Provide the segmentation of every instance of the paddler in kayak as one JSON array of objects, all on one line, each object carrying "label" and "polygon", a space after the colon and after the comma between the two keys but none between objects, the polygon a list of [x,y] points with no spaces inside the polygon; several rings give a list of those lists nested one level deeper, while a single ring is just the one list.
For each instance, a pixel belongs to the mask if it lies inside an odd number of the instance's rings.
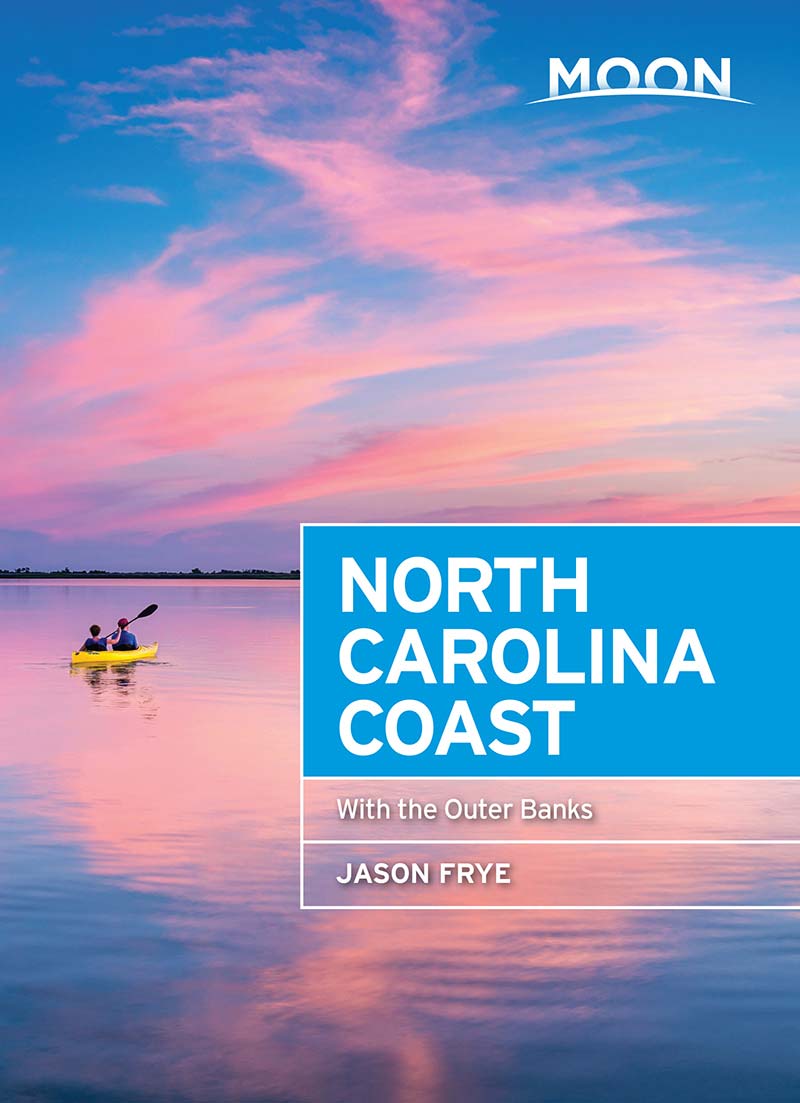
[{"label": "paddler in kayak", "polygon": [[107,642],[106,637],[100,637],[101,627],[95,624],[89,627],[90,636],[84,642],[80,650],[86,652],[98,652],[107,650]]},{"label": "paddler in kayak", "polygon": [[108,643],[113,651],[132,651],[137,649],[139,645],[135,634],[127,630],[129,623],[128,618],[119,618],[117,631],[112,635],[106,638]]}]

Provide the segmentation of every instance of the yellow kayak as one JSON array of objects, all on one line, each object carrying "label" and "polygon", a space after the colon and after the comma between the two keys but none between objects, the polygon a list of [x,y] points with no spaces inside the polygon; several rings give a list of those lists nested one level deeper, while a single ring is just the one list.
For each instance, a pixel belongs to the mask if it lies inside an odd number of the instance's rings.
[{"label": "yellow kayak", "polygon": [[157,655],[158,642],[141,646],[134,650],[126,651],[106,651],[90,652],[82,651],[72,652],[71,664],[102,664],[126,662],[153,658]]}]

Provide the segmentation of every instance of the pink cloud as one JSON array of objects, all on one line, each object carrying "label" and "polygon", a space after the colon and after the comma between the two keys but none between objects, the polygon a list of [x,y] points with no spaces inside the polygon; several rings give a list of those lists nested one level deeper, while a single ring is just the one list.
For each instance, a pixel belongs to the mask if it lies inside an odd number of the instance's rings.
[{"label": "pink cloud", "polygon": [[186,16],[167,14],[158,17],[150,24],[143,26],[131,26],[117,33],[121,36],[134,37],[160,36],[171,30],[190,29],[215,29],[246,28],[252,26],[253,13],[251,9],[239,5],[220,15],[209,13]]},{"label": "pink cloud", "polygon": [[569,521],[629,523],[795,523],[800,521],[800,486],[790,493],[756,498],[733,498],[723,501],[678,493],[658,495],[648,494],[614,494],[592,499],[573,498],[569,500],[498,509],[490,507],[444,509],[433,514],[427,519],[461,523],[476,523],[496,521],[523,523],[537,523]]},{"label": "pink cloud", "polygon": [[[97,531],[140,526],[142,514],[86,476],[82,441],[90,438],[100,450],[125,449],[109,480],[147,502],[147,525],[162,531],[176,525],[204,524],[311,501],[339,502],[350,509],[359,496],[380,494],[407,510],[415,496],[449,502],[514,490],[508,506],[537,486],[593,478],[611,490],[622,481],[696,477],[697,463],[680,453],[680,428],[787,406],[794,370],[793,343],[787,335],[764,333],[760,304],[769,305],[775,325],[781,322],[775,308],[798,292],[794,281],[742,272],[713,280],[691,262],[664,266],[645,249],[580,280],[572,263],[501,275],[433,301],[413,322],[370,318],[343,337],[325,321],[331,294],[285,298],[300,260],[263,256],[228,259],[213,255],[225,233],[177,239],[160,260],[122,283],[95,291],[78,334],[31,351],[20,407],[39,406],[38,423],[47,431],[48,410],[55,415],[46,448],[26,447],[13,496],[16,514],[58,532],[67,530],[75,503],[94,500]],[[502,349],[579,323],[592,326],[640,319],[663,330],[647,347],[576,360],[565,383],[561,365],[541,365],[537,375],[451,386],[447,406],[431,427],[403,427],[302,468],[285,455],[277,458],[278,476],[253,481],[251,472],[272,463],[265,433],[280,445],[322,404],[361,380],[459,362],[480,355],[502,356]],[[661,462],[642,456],[636,441],[653,433],[675,434],[671,457]],[[769,368],[754,379],[751,368],[753,340],[769,347]],[[227,471],[249,471],[250,478],[233,487],[210,458],[221,449]],[[169,275],[172,263],[190,258],[194,277],[175,282]],[[148,464],[159,460],[162,476],[154,490],[142,491]],[[324,433],[347,434],[347,416],[321,421]],[[54,475],[48,460],[55,439],[62,459]],[[592,451],[612,447],[613,460],[597,460]],[[559,460],[575,450],[584,454],[579,463]],[[425,383],[411,386],[412,410]],[[55,489],[64,512],[54,517]]]},{"label": "pink cloud", "polygon": [[166,201],[154,190],[146,187],[125,185],[108,185],[101,187],[85,189],[83,193],[88,197],[127,203],[155,206],[164,206]]},{"label": "pink cloud", "polygon": [[52,88],[64,86],[66,82],[55,74],[46,72],[32,71],[23,74],[17,78],[17,83],[25,87],[34,88]]}]

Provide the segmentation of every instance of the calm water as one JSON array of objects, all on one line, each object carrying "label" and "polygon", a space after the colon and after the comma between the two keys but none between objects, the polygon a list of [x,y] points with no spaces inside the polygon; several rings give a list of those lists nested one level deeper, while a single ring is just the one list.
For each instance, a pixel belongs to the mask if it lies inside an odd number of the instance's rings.
[{"label": "calm water", "polygon": [[[549,1103],[697,1100],[796,1101],[800,1096],[800,913],[300,913],[297,909],[298,589],[290,584],[50,584],[0,584],[0,639],[7,659],[0,675],[0,1100],[125,1103],[289,1103],[531,1100]],[[132,616],[152,600],[162,605],[155,617],[138,625],[141,640],[160,639],[160,662],[72,673],[65,659],[95,618],[107,629],[122,615]],[[702,883],[705,856],[700,854],[692,874]]]}]

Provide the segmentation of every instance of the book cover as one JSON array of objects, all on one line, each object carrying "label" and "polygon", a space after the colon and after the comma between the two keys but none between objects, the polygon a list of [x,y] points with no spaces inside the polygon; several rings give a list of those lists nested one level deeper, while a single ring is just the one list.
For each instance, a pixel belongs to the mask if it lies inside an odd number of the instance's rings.
[{"label": "book cover", "polygon": [[796,698],[800,497],[797,13],[785,3],[546,4],[535,0],[33,0],[2,5],[4,104],[0,294],[3,353],[0,429],[0,1100],[21,1103],[791,1103],[799,1098],[800,773]]}]

